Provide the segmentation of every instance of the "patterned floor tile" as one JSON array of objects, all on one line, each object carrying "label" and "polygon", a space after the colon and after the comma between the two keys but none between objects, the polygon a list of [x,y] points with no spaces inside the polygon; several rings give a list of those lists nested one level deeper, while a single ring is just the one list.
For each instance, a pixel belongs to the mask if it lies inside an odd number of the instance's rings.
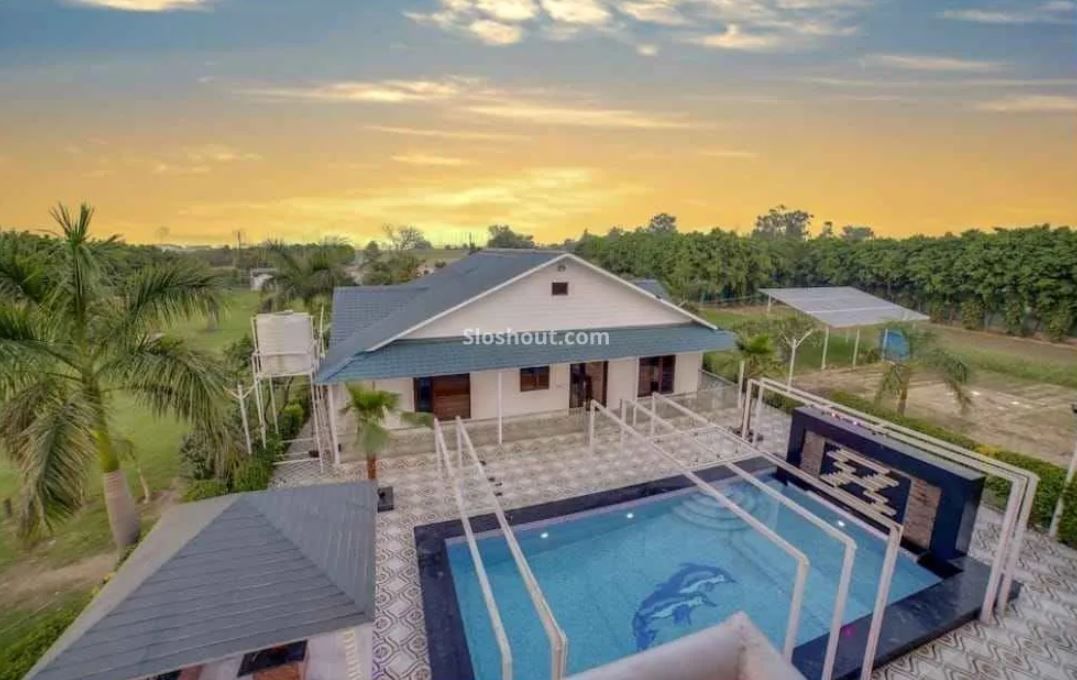
[{"label": "patterned floor tile", "polygon": [[[874,680],[1023,680],[1031,678],[1077,680],[1077,552],[1030,531],[1020,563],[1020,579],[1027,585],[1019,601],[988,627],[975,621],[898,659],[873,674]],[[459,517],[454,499],[432,452],[378,460],[379,482],[395,487],[396,510],[377,515],[376,613],[374,654],[375,680],[430,680],[430,671],[413,533],[415,525]],[[523,438],[501,447],[492,444],[475,448],[502,495],[498,500],[506,509],[620,487],[677,473],[677,468],[638,441],[627,441],[622,448],[618,432],[599,427],[593,452],[586,446],[585,419],[575,418],[573,428],[561,423],[553,436]],[[273,484],[281,486],[313,484],[365,477],[365,465],[353,463],[324,471],[316,461],[279,466]],[[790,422],[786,414],[766,406],[757,428],[761,448],[784,456]],[[980,508],[973,540],[972,555],[985,560],[997,540],[1001,516],[990,508]],[[475,477],[463,479],[462,494],[470,514],[489,512],[490,504],[484,483]],[[733,427],[740,425],[735,411],[727,401],[724,410],[708,413],[712,420]],[[697,447],[685,446],[675,452],[678,458],[690,464],[714,464],[700,458]],[[679,428],[691,428],[695,424],[672,413],[665,413]],[[639,427],[645,433],[648,427],[641,417]],[[734,453],[729,443],[725,456]]]}]

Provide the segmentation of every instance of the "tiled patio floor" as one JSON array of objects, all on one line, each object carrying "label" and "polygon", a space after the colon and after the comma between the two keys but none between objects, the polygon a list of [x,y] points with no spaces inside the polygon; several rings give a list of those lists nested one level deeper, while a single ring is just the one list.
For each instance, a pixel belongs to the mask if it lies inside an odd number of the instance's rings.
[{"label": "tiled patio floor", "polygon": [[[874,675],[892,680],[915,678],[953,680],[983,678],[1077,680],[1077,553],[1038,534],[1029,534],[1017,578],[1027,585],[1020,598],[995,625],[969,624],[897,660]],[[380,482],[394,487],[396,510],[377,515],[377,584],[374,652],[376,680],[427,680],[430,676],[413,530],[416,525],[459,517],[451,494],[431,454],[378,461]],[[587,451],[583,434],[566,434],[509,444],[501,452],[495,447],[480,447],[476,450],[500,485],[502,506],[512,508],[629,485],[674,474],[675,466],[630,440],[622,457],[617,433],[600,432],[594,455]],[[278,467],[276,485],[308,484],[364,475],[360,465],[323,476],[314,462]],[[973,555],[985,559],[999,532],[1000,515],[981,507],[975,531]],[[774,410],[765,420],[763,441],[769,450],[783,450],[784,415]],[[465,480],[465,501],[472,515],[489,511],[480,481],[473,478]]]}]

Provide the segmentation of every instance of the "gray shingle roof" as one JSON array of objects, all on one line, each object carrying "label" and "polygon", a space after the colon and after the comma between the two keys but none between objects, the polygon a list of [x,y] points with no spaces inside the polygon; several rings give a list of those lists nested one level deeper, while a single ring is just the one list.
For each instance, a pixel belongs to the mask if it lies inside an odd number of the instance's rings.
[{"label": "gray shingle roof", "polygon": [[377,502],[376,486],[368,481],[236,494],[178,506],[168,511],[105,587],[26,676],[35,680],[126,680],[144,677],[290,642],[372,621],[374,612],[374,525]]},{"label": "gray shingle roof", "polygon": [[847,328],[874,325],[897,321],[928,321],[928,316],[885,300],[855,288],[854,287],[812,287],[761,289],[762,293],[799,311],[833,328]]},{"label": "gray shingle roof", "polygon": [[[403,290],[395,300],[370,301],[380,293],[343,293],[353,304],[372,309],[381,316],[369,322],[363,322],[362,310],[349,310],[337,305],[337,294],[334,295],[333,330],[330,349],[322,364],[324,369],[334,373],[356,353],[366,351],[429,318],[454,307],[489,289],[506,282],[528,271],[566,255],[561,251],[509,250],[487,249],[449,264],[423,278],[392,289]],[[338,314],[343,328],[337,332]]]},{"label": "gray shingle roof", "polygon": [[630,282],[661,299],[667,300],[671,300],[669,293],[663,284],[656,279],[635,279]]},{"label": "gray shingle roof", "polygon": [[358,353],[334,371],[322,370],[317,377],[318,383],[333,383],[375,378],[447,375],[475,371],[644,356],[652,356],[691,351],[727,350],[735,346],[735,335],[724,331],[714,330],[698,324],[635,328],[589,329],[585,332],[606,332],[609,338],[608,344],[566,345],[509,344],[495,345],[465,344],[464,338],[429,340],[399,340],[375,352]]}]

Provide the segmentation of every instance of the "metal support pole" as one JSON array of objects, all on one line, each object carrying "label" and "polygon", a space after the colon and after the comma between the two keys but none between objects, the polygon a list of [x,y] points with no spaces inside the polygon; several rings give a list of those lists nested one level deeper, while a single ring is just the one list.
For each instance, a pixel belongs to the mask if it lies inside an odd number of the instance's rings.
[{"label": "metal support pole", "polygon": [[267,434],[264,416],[264,409],[261,391],[261,383],[256,374],[254,378],[254,386],[255,400],[261,438],[263,448],[267,447]]},{"label": "metal support pole", "polygon": [[756,402],[756,410],[753,419],[753,424],[751,440],[753,444],[757,442],[760,434],[759,430],[762,423],[763,405],[764,407],[763,396],[764,396],[762,386],[760,387]]},{"label": "metal support pole", "polygon": [[[625,452],[625,428],[619,428],[620,435],[619,440],[620,454],[623,460]],[[626,414],[626,405],[623,399],[620,402],[620,420],[624,423]]]},{"label": "metal support pole", "polygon": [[593,455],[594,451],[595,417],[595,409],[594,409],[593,401],[587,403],[588,417],[588,445],[589,453]]},{"label": "metal support pole", "polygon": [[[649,424],[649,436],[653,437],[655,430],[655,419],[652,417]],[[650,396],[651,404],[650,402],[651,412],[656,414],[655,407],[655,394],[652,392]]]},{"label": "metal support pole", "polygon": [[253,451],[250,433],[248,417],[245,401],[245,397],[241,383],[237,383],[237,388],[234,395],[239,402],[240,408],[241,421],[244,434],[247,452],[249,456],[253,455]]},{"label": "metal support pole", "polygon": [[457,470],[462,469],[463,453],[463,430],[458,418],[455,422],[457,450]]},{"label": "metal support pole", "polygon": [[1033,504],[1038,482],[1037,478],[1033,477],[1027,483],[1023,496],[1024,503],[1021,508],[1009,551],[1008,562],[1003,573],[995,609],[1000,613],[1005,612],[1008,603],[1014,575],[1023,543]]},{"label": "metal support pole", "polygon": [[829,342],[830,332],[830,327],[826,326],[825,330],[823,347],[821,363],[821,370],[825,370],[826,366]]},{"label": "metal support pole", "polygon": [[888,537],[886,551],[881,569],[879,585],[877,591],[862,664],[860,680],[870,680],[873,668],[885,610],[888,602],[890,589],[901,540],[901,531],[891,531]]},{"label": "metal support pole", "polygon": [[[1064,509],[1064,494],[1060,494],[1054,510],[1049,529],[1049,535],[1052,539],[1057,538],[1060,522]],[[1068,488],[1077,473],[1077,443],[1075,443],[1075,447],[1068,466],[1063,489]]]},{"label": "metal support pole", "polygon": [[738,409],[742,407],[744,385],[744,381],[746,366],[746,360],[741,360],[739,364],[737,387],[737,405]]},{"label": "metal support pole", "polygon": [[774,299],[768,296],[767,301],[766,313],[768,317],[769,316],[771,312],[772,303]]},{"label": "metal support pole", "polygon": [[749,381],[747,387],[744,397],[743,405],[741,407],[741,422],[740,437],[747,441],[750,424],[750,415],[752,400],[752,396],[754,385],[754,381]]},{"label": "metal support pole", "polygon": [[502,371],[498,369],[497,376],[497,441],[499,446],[501,446],[503,442],[503,400],[502,377]]},{"label": "metal support pole", "polygon": [[798,344],[791,344],[791,353],[786,383],[790,387],[793,379],[795,361]]},{"label": "metal support pole", "polygon": [[[270,410],[275,434],[279,437],[280,435],[277,408],[276,404],[273,378],[269,377]],[[313,390],[312,392],[312,399],[313,397]]]},{"label": "metal support pole", "polygon": [[313,373],[308,374],[310,388],[311,402],[312,435],[318,456],[320,471],[324,473],[325,461],[325,457],[323,449],[322,432],[322,427],[319,401],[317,397],[317,390],[314,384],[313,377]]},{"label": "metal support pole", "polygon": [[854,349],[852,361],[852,365],[855,367],[857,364],[859,344],[860,344],[861,329],[858,327],[856,331],[855,339],[854,344]]},{"label": "metal support pole", "polygon": [[334,466],[340,466],[340,447],[337,429],[336,416],[336,411],[333,396],[333,389],[332,385],[325,385],[325,390],[331,441],[334,456]]}]

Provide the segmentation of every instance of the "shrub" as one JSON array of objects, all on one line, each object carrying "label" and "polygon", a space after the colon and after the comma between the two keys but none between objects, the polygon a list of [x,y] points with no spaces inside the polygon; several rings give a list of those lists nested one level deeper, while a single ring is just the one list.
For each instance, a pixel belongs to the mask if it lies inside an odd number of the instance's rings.
[{"label": "shrub", "polygon": [[1022,336],[1026,334],[1024,325],[1025,311],[1025,305],[1020,301],[1016,299],[1011,299],[1006,304],[1003,311],[1003,317],[1005,329],[1008,334]]},{"label": "shrub", "polygon": [[281,411],[278,417],[278,425],[281,438],[287,440],[293,439],[298,435],[304,424],[306,419],[306,414],[302,405],[293,401],[286,405]]},{"label": "shrub", "polygon": [[86,597],[79,597],[44,615],[34,618],[29,617],[22,625],[23,631],[4,651],[3,663],[0,663],[0,680],[20,680],[79,614],[85,605]]},{"label": "shrub", "polygon": [[1074,323],[1073,310],[1066,306],[1062,306],[1049,316],[1045,328],[1045,333],[1050,340],[1057,342],[1061,342],[1067,339]]},{"label": "shrub", "polygon": [[273,471],[272,460],[262,455],[254,455],[238,464],[232,475],[232,492],[241,492],[262,490],[267,488],[272,477]]},{"label": "shrub", "polygon": [[960,310],[961,325],[966,329],[971,330],[979,330],[983,328],[985,316],[985,309],[983,304],[979,299],[972,298],[961,303]]},{"label": "shrub", "polygon": [[229,489],[228,485],[225,481],[218,479],[206,479],[202,480],[193,480],[187,487],[183,496],[183,500],[189,502],[220,496],[229,493]]}]

